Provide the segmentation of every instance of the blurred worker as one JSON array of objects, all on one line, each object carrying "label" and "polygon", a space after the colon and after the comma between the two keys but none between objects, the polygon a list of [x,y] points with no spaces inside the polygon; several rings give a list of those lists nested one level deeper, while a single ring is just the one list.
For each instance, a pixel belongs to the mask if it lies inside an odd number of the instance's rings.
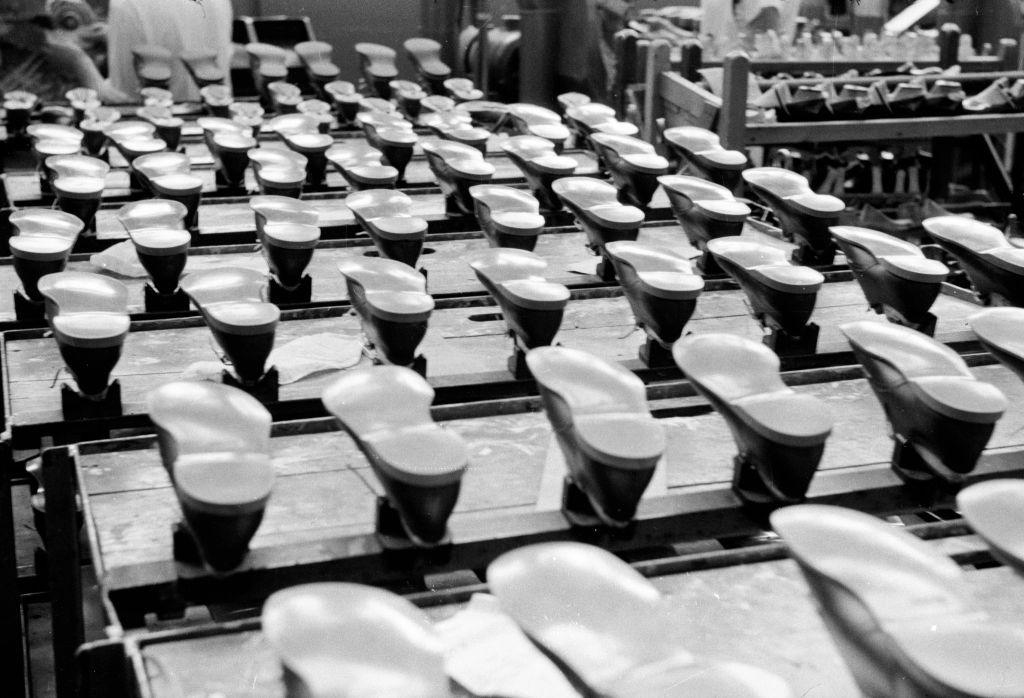
[{"label": "blurred worker", "polygon": [[736,46],[742,34],[750,36],[773,29],[779,36],[793,35],[801,6],[801,0],[702,0],[701,6],[702,12],[700,35],[710,35],[719,46]]},{"label": "blurred worker", "polygon": [[202,49],[216,51],[218,65],[228,76],[232,49],[231,39],[233,12],[230,0],[110,0],[108,19],[108,61],[110,82],[113,87],[137,99],[141,86],[134,70],[132,48],[144,44],[155,44],[168,49],[174,57],[170,89],[177,101],[198,99],[198,90],[178,58],[183,52]]}]

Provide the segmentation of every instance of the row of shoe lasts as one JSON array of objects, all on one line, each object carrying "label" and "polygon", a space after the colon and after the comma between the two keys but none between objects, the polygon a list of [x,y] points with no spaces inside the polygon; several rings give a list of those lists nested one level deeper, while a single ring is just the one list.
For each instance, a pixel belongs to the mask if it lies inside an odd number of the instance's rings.
[{"label": "row of shoe lasts", "polygon": [[891,88],[886,81],[879,81],[867,86],[849,83],[841,84],[831,80],[817,85],[799,84],[792,86],[787,82],[778,82],[752,103],[760,109],[775,109],[777,120],[781,122],[936,116],[952,116],[963,114],[1000,113],[1018,111],[1024,103],[1024,79],[1011,83],[1007,77],[1001,77],[978,93],[968,97],[960,82],[944,78],[935,79],[929,84],[922,78],[901,82]]}]

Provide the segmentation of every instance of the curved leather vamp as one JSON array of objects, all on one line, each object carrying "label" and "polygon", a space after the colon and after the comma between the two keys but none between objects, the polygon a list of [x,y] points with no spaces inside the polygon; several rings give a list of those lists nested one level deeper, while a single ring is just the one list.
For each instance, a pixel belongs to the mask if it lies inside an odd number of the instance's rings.
[{"label": "curved leather vamp", "polygon": [[71,141],[51,139],[49,140],[40,140],[35,142],[32,147],[35,152],[40,156],[44,158],[59,156],[70,155],[78,153],[81,147],[79,143]]},{"label": "curved leather vamp", "polygon": [[692,201],[702,201],[719,200],[729,202],[735,201],[735,197],[730,190],[725,187],[706,180],[686,175],[664,175],[658,178],[659,183],[668,191],[675,192]]},{"label": "curved leather vamp", "polygon": [[416,144],[419,140],[417,135],[412,130],[406,130],[390,126],[382,128],[378,128],[376,133],[377,137],[383,144],[398,147],[410,147]]},{"label": "curved leather vamp", "polygon": [[346,207],[369,221],[379,217],[388,217],[408,214],[412,202],[408,195],[394,189],[373,189],[351,193],[344,200]]},{"label": "curved leather vamp", "polygon": [[468,456],[465,442],[459,437],[431,422],[363,436],[363,440],[373,449],[375,464],[393,479],[415,486],[432,487],[455,483],[460,480],[468,465]]},{"label": "curved leather vamp", "polygon": [[770,265],[785,266],[789,264],[784,252],[776,248],[747,240],[740,239],[736,236],[708,240],[707,249],[716,255],[724,258],[741,267],[750,268]]},{"label": "curved leather vamp", "polygon": [[472,254],[468,259],[468,263],[477,273],[482,275],[495,284],[516,279],[534,279],[541,280],[548,266],[546,261],[535,253],[513,248],[490,248]]},{"label": "curved leather vamp", "polygon": [[435,306],[433,298],[425,293],[409,291],[373,290],[367,289],[365,294],[366,302],[373,314],[382,319],[397,322],[422,322],[428,318]]},{"label": "curved leather vamp", "polygon": [[591,127],[597,132],[612,135],[634,137],[639,133],[639,128],[633,123],[610,120],[601,123],[595,124]]},{"label": "curved leather vamp", "polygon": [[720,148],[720,138],[712,132],[698,127],[685,126],[664,129],[663,136],[666,140],[690,152],[697,152]]},{"label": "curved leather vamp", "polygon": [[219,149],[231,152],[241,152],[256,148],[258,144],[257,140],[250,135],[243,133],[226,131],[217,133],[213,137],[213,143]]},{"label": "curved leather vamp", "polygon": [[438,42],[427,38],[414,37],[406,40],[403,45],[407,52],[412,56],[418,70],[435,78],[443,78],[451,74],[451,70],[439,57],[441,46]]},{"label": "curved leather vamp", "polygon": [[963,592],[963,571],[957,564],[914,536],[870,515],[850,509],[824,505],[799,505],[778,510],[771,517],[772,526],[784,539],[795,557],[819,573],[835,581],[867,605],[872,615],[887,627],[900,620],[918,618],[934,621],[968,611],[968,601]]},{"label": "curved leather vamp", "polygon": [[567,156],[557,155],[552,153],[530,158],[529,163],[537,170],[544,173],[560,175],[568,175],[575,171],[578,163],[572,158]]},{"label": "curved leather vamp", "polygon": [[269,453],[272,418],[266,408],[254,398],[240,389],[208,381],[177,381],[164,384],[149,392],[147,399],[147,412],[156,426],[170,435],[177,453],[233,451]]},{"label": "curved leather vamp", "polygon": [[166,199],[150,199],[126,204],[119,209],[117,216],[123,227],[129,232],[152,227],[167,228],[183,228],[183,221],[188,212],[186,206],[180,202]]},{"label": "curved leather vamp", "polygon": [[945,280],[949,273],[949,269],[941,262],[916,255],[884,255],[878,257],[878,261],[887,271],[900,278],[925,283],[940,283]]},{"label": "curved leather vamp", "polygon": [[423,89],[417,84],[412,81],[398,79],[390,81],[389,85],[399,99],[420,99],[426,95]]},{"label": "curved leather vamp", "polygon": [[[487,568],[487,581],[503,608],[526,633],[567,665],[595,691],[603,695],[617,695],[606,690],[618,679],[640,668],[670,658],[683,662],[693,658],[669,639],[664,631],[664,609],[661,596],[655,587],[627,564],[607,551],[578,543],[543,543],[519,548],[499,557]],[[622,693],[623,696],[659,695]]]},{"label": "curved leather vamp", "polygon": [[258,195],[250,198],[249,205],[253,210],[263,216],[268,223],[281,222],[293,222],[314,225],[318,222],[319,214],[307,203],[294,198],[274,195]]},{"label": "curved leather vamp", "polygon": [[99,199],[105,187],[104,178],[83,176],[62,176],[52,181],[52,186],[56,195],[61,197],[73,199]]},{"label": "curved leather vamp", "polygon": [[347,168],[346,172],[348,176],[365,183],[384,184],[391,183],[397,180],[398,174],[398,170],[392,166],[380,165],[358,165]]},{"label": "curved leather vamp", "polygon": [[625,229],[631,229],[639,226],[645,219],[645,215],[641,209],[630,205],[614,203],[591,206],[587,211],[593,217],[598,220],[600,224],[610,228]]},{"label": "curved leather vamp", "polygon": [[333,140],[331,136],[327,134],[317,133],[298,133],[294,134],[288,134],[283,137],[288,146],[301,152],[318,153],[324,152],[333,145]]},{"label": "curved leather vamp", "polygon": [[644,286],[645,292],[653,296],[670,300],[686,300],[695,298],[699,296],[704,287],[704,282],[702,276],[674,271],[638,271],[638,278]]},{"label": "curved leather vamp", "polygon": [[[59,124],[45,123],[36,123],[26,126],[26,133],[34,140],[62,140],[80,143],[84,135],[79,129],[69,126]],[[154,128],[144,122],[127,121],[123,123],[142,124],[148,127],[150,134]]]},{"label": "curved leather vamp", "polygon": [[352,144],[337,144],[327,150],[326,157],[337,166],[348,168],[362,164],[380,164],[381,152],[365,143],[356,143]]},{"label": "curved leather vamp", "polygon": [[469,193],[474,199],[483,203],[491,210],[492,214],[501,211],[510,211],[536,213],[539,211],[539,203],[533,195],[525,191],[502,185],[477,185],[470,188]]},{"label": "curved leather vamp", "polygon": [[939,685],[935,690],[953,694],[1011,698],[1024,694],[1024,663],[1018,661],[1024,651],[1024,632],[1020,628],[986,619],[934,618],[913,623],[901,624],[889,628],[889,632],[895,640],[896,649],[906,661],[920,669],[921,673]]},{"label": "curved leather vamp", "polygon": [[154,177],[166,174],[180,173],[185,174],[190,173],[190,160],[186,154],[176,152],[164,151],[138,157],[132,164],[132,168],[148,177]]},{"label": "curved leather vamp", "polygon": [[472,159],[461,159],[446,160],[446,165],[452,169],[455,174],[464,178],[471,179],[476,179],[484,181],[488,180],[495,174],[495,168],[492,164],[482,160]]},{"label": "curved leather vamp", "polygon": [[388,78],[398,76],[398,71],[394,63],[396,55],[395,51],[389,47],[375,43],[365,42],[356,43],[354,48],[364,62],[365,69],[373,76],[379,78]]},{"label": "curved leather vamp", "polygon": [[838,197],[813,193],[801,193],[793,196],[786,197],[785,201],[804,214],[827,218],[831,218],[845,210],[845,203]]},{"label": "curved leather vamp", "polygon": [[611,120],[614,120],[616,116],[615,111],[612,107],[599,103],[590,102],[583,104],[569,107],[565,110],[566,116],[570,119],[582,122],[587,125],[591,126]]},{"label": "curved leather vamp", "polygon": [[789,265],[768,265],[749,267],[748,272],[766,286],[785,293],[804,294],[817,293],[824,282],[824,276],[819,272],[809,267]]},{"label": "curved leather vamp", "polygon": [[318,125],[318,120],[314,117],[306,114],[296,113],[289,113],[272,118],[266,124],[269,130],[277,134],[282,138],[290,134],[311,133],[316,132]]},{"label": "curved leather vamp", "polygon": [[424,277],[407,264],[390,259],[366,257],[351,257],[338,263],[338,269],[347,278],[361,285],[368,291],[409,291],[425,294],[426,282]]},{"label": "curved leather vamp", "polygon": [[280,310],[276,305],[267,302],[245,301],[232,302],[227,300],[203,306],[203,310],[208,324],[213,329],[230,334],[246,336],[264,334],[274,331],[280,318]]},{"label": "curved leather vamp", "polygon": [[811,446],[823,443],[832,430],[833,422],[830,411],[821,401],[811,396],[797,393],[788,388],[782,390],[739,398],[730,404],[753,430],[771,441],[792,446]]},{"label": "curved leather vamp", "polygon": [[624,158],[629,155],[633,155],[646,154],[650,155],[655,154],[654,146],[640,139],[632,137],[601,133],[596,133],[591,136],[592,140],[601,147],[606,148],[615,152],[620,156]]},{"label": "curved leather vamp", "polygon": [[1010,354],[1024,360],[1024,309],[1007,307],[988,308],[968,318],[970,324],[974,332],[985,343],[993,346],[999,350]]},{"label": "curved leather vamp", "polygon": [[226,301],[231,302],[243,301],[262,302],[268,281],[265,274],[253,269],[241,267],[224,267],[220,268],[191,272],[182,278],[181,287],[197,305],[203,306]]},{"label": "curved leather vamp", "polygon": [[[299,167],[304,170],[308,162],[305,156],[292,150],[279,147],[266,146],[252,149],[247,153],[254,169],[261,170],[266,167]],[[255,207],[251,202],[250,206]]]},{"label": "curved leather vamp", "polygon": [[[554,145],[547,139],[529,135],[517,135],[509,138],[501,144],[502,149],[510,153],[517,155],[526,160],[543,156],[554,154]],[[575,159],[573,163],[575,166]]]},{"label": "curved leather vamp", "polygon": [[601,360],[586,352],[574,349],[547,346],[532,349],[527,355],[527,363],[534,377],[541,386],[559,395],[576,414],[627,413],[649,414],[644,385],[637,376],[620,365]]},{"label": "curved leather vamp", "polygon": [[9,245],[12,255],[22,259],[40,261],[54,261],[68,258],[75,240],[61,237],[42,235],[17,235],[9,239]]},{"label": "curved leather vamp", "polygon": [[76,312],[68,314],[59,314],[51,320],[56,338],[63,344],[85,348],[103,348],[121,345],[129,330],[130,320],[127,314],[108,312]]},{"label": "curved leather vamp", "polygon": [[44,276],[38,282],[39,292],[58,308],[60,314],[87,312],[105,312],[127,315],[128,292],[124,284],[112,278],[89,272],[64,271]]},{"label": "curved leather vamp", "polygon": [[[52,170],[59,176],[66,176],[77,175],[102,178],[106,177],[110,169],[109,164],[97,158],[79,154],[59,155],[48,157],[45,162],[46,167]],[[187,162],[187,157],[183,154],[177,154],[183,159]],[[135,166],[138,170],[140,163],[136,162]]]},{"label": "curved leather vamp", "polygon": [[417,216],[386,216],[371,219],[370,223],[377,234],[384,238],[397,240],[408,239],[424,239],[428,228],[428,223],[423,219]]},{"label": "curved leather vamp", "polygon": [[291,249],[305,249],[316,248],[321,232],[319,226],[297,223],[268,223],[264,228],[263,234],[265,242],[274,246]]},{"label": "curved leather vamp", "polygon": [[995,266],[1015,274],[1024,274],[1024,249],[1013,247],[1000,247],[980,253],[983,257]]},{"label": "curved leather vamp", "polygon": [[538,310],[557,310],[565,307],[570,298],[570,291],[563,285],[543,280],[529,279],[514,279],[500,283],[499,289],[516,305],[524,308]]},{"label": "curved leather vamp", "polygon": [[173,464],[174,485],[177,492],[191,507],[208,514],[225,515],[248,513],[263,509],[271,493],[275,477],[272,463],[269,455],[257,453],[216,452],[184,454],[178,457]]},{"label": "curved leather vamp", "polygon": [[723,221],[738,222],[746,219],[750,214],[750,209],[748,205],[739,201],[731,200],[720,200],[716,199],[710,200],[703,199],[693,201],[694,206],[706,216],[713,219]]},{"label": "curved leather vamp", "polygon": [[701,151],[694,153],[693,157],[699,161],[704,161],[715,166],[727,168],[743,168],[748,162],[747,158],[741,151],[719,149]]},{"label": "curved leather vamp", "polygon": [[939,216],[923,220],[922,225],[928,233],[939,239],[960,245],[976,252],[990,251],[1000,247],[1011,247],[1001,231],[994,227],[973,219],[962,216]]},{"label": "curved leather vamp", "polygon": [[142,253],[157,256],[164,256],[185,253],[189,248],[191,240],[190,234],[182,229],[170,229],[153,228],[130,232],[130,237],[137,250]]},{"label": "curved leather vamp", "polygon": [[571,135],[567,127],[560,123],[530,123],[527,128],[530,134],[554,141],[564,141]]},{"label": "curved leather vamp", "polygon": [[626,413],[582,414],[574,417],[574,425],[581,449],[597,462],[624,469],[654,469],[657,460],[664,451],[666,443],[664,429],[660,423],[648,414]]},{"label": "curved leather vamp", "polygon": [[21,236],[42,235],[53,237],[62,237],[74,242],[84,227],[83,223],[78,217],[68,213],[54,209],[26,208],[11,212],[9,220],[17,235]]},{"label": "curved leather vamp", "polygon": [[515,117],[523,120],[530,124],[561,124],[561,119],[556,113],[549,109],[537,105],[525,103],[514,103],[507,105],[507,110]]},{"label": "curved leather vamp", "polygon": [[998,479],[981,482],[966,488],[957,495],[957,506],[973,530],[984,539],[989,546],[1016,562],[1019,567],[1024,559],[1024,538],[1020,534],[1024,512],[1024,481],[1010,479]]},{"label": "curved leather vamp", "polygon": [[120,140],[116,140],[114,145],[125,155],[126,159],[131,160],[141,155],[161,151],[166,149],[167,145],[165,141],[159,138],[151,137],[133,137]]},{"label": "curved leather vamp", "polygon": [[854,226],[838,225],[829,228],[831,234],[838,240],[853,244],[864,249],[877,258],[883,255],[913,256],[924,257],[923,253],[916,245],[891,235],[866,228]]},{"label": "curved leather vamp", "polygon": [[305,180],[306,176],[305,166],[293,166],[263,165],[255,173],[256,177],[259,182],[264,182],[281,185],[299,185]]},{"label": "curved leather vamp", "polygon": [[868,354],[891,364],[907,378],[931,376],[960,376],[973,379],[973,375],[961,357],[951,349],[916,331],[888,323],[862,321],[844,324],[840,328],[850,342]]},{"label": "curved leather vamp", "polygon": [[766,393],[774,393],[787,389],[779,375],[780,360],[776,354],[764,345],[736,335],[718,334],[703,334],[684,338],[673,347],[673,355],[678,365],[690,379],[726,402],[732,402],[748,396]]},{"label": "curved leather vamp", "polygon": [[169,195],[176,194],[195,194],[201,192],[204,184],[203,180],[196,176],[184,174],[168,174],[153,178],[149,181],[155,191]]},{"label": "curved leather vamp", "polygon": [[668,170],[669,164],[665,158],[659,155],[652,153],[628,153],[621,155],[622,161],[631,168],[643,173],[654,174],[662,174]]},{"label": "curved leather vamp", "polygon": [[991,384],[971,378],[956,376],[924,376],[910,379],[909,383],[915,389],[915,393],[929,407],[939,413],[956,420],[984,424],[996,422],[1008,406],[1007,400],[1001,391]]},{"label": "curved leather vamp", "polygon": [[330,43],[319,41],[304,41],[296,44],[293,48],[313,75],[326,78],[336,76],[341,70],[330,60],[333,48]]},{"label": "curved leather vamp", "polygon": [[491,214],[492,221],[502,232],[511,234],[532,235],[537,235],[541,233],[546,224],[544,217],[538,213],[534,213],[523,211],[498,211]]},{"label": "curved leather vamp", "polygon": [[552,188],[558,196],[570,202],[581,209],[587,209],[600,205],[612,206],[618,203],[617,192],[614,186],[609,183],[589,177],[573,176],[558,179],[552,183]]},{"label": "curved leather vamp", "polygon": [[742,175],[745,181],[754,186],[762,188],[781,198],[811,192],[808,182],[803,176],[791,171],[782,168],[772,167],[762,167],[745,170]]},{"label": "curved leather vamp", "polygon": [[415,696],[419,698],[440,698],[450,696],[449,681],[444,670],[443,646],[425,613],[400,596],[384,590],[350,583],[326,582],[295,586],[276,592],[267,599],[262,612],[262,631],[269,645],[281,658],[286,667],[298,677],[307,693],[314,696]]}]

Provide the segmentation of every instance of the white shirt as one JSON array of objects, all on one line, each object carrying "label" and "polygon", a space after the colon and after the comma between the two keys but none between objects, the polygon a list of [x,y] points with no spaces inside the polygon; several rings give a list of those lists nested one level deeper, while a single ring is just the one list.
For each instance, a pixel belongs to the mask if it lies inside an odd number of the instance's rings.
[{"label": "white shirt", "polygon": [[733,0],[702,0],[701,35],[711,34],[716,40],[731,43],[736,41],[739,33],[744,31],[747,24],[754,19],[764,9],[773,7],[778,10],[780,17],[778,34],[793,33],[802,0],[741,0],[734,7]]},{"label": "white shirt", "polygon": [[155,44],[168,48],[174,57],[170,87],[176,101],[195,100],[199,98],[198,89],[178,57],[185,50],[214,49],[218,54],[218,64],[228,76],[231,56],[231,35],[233,12],[230,0],[110,0],[108,19],[108,52],[109,78],[112,86],[136,98],[141,86],[134,70],[132,52],[134,45]]}]

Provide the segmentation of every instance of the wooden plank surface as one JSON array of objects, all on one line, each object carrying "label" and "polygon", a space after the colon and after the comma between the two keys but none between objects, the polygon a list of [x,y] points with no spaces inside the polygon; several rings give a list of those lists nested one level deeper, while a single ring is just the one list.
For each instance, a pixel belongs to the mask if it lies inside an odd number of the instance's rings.
[{"label": "wooden plank surface", "polygon": [[[34,172],[8,173],[7,186],[9,197],[16,203],[36,201],[40,198],[39,179]],[[185,146],[186,153],[193,155],[193,172],[204,181],[203,195],[212,197],[216,192],[212,160],[204,144],[199,143]],[[421,155],[409,163],[405,173],[406,184],[416,186],[428,185],[436,187],[436,180],[425,158]],[[494,181],[523,180],[522,172],[504,153],[489,155],[487,159],[495,167]],[[128,197],[129,176],[126,169],[113,169],[107,176],[104,197]],[[598,171],[596,159],[592,153],[585,151],[570,151],[565,154],[578,162],[576,174],[583,176],[595,175]],[[326,183],[329,188],[348,191],[346,182],[333,167],[329,167]],[[246,173],[246,186],[249,191],[256,192],[257,186],[250,167]],[[116,162],[121,156],[114,154],[111,159]]]},{"label": "wooden plank surface", "polygon": [[[315,541],[334,536],[373,531],[374,497],[381,491],[372,471],[349,437],[339,431],[276,437],[271,441],[277,478],[264,521],[253,542],[253,549]],[[181,515],[154,443],[150,448],[81,455],[83,491],[93,515],[93,525],[105,570],[171,559],[171,526]],[[462,436],[469,444],[470,462],[455,516],[471,520],[497,512],[508,515],[533,511],[538,506],[545,464],[556,448],[545,414],[531,413],[444,421],[444,427]],[[825,401],[836,420],[820,468],[835,473],[872,467],[888,461],[892,448],[881,406],[863,379],[797,386],[797,390]],[[669,494],[688,490],[719,489],[731,480],[734,445],[724,420],[715,413],[692,416],[666,416],[661,419],[667,433],[665,480]],[[989,445],[990,450],[1024,446],[1024,413],[1011,409],[999,422]],[[1024,383],[999,365],[974,368],[975,375],[1000,387],[1013,405],[1024,401]],[[651,401],[651,408],[661,415],[679,403],[669,400]],[[810,494],[828,492],[827,483],[814,482]]]},{"label": "wooden plank surface", "polygon": [[[482,233],[467,234],[467,239],[428,241],[419,265],[428,272],[429,281],[428,290],[434,294],[463,293],[483,293],[483,288],[465,260],[469,254],[489,247]],[[376,249],[368,236],[362,235],[354,240],[321,242],[306,272],[314,279],[312,298],[314,302],[344,301],[347,297],[344,280],[337,268],[338,261],[353,256],[361,256]],[[571,286],[600,282],[597,276],[570,271],[570,265],[596,259],[586,246],[586,235],[573,229],[557,229],[540,237],[535,252],[549,262],[549,280]],[[254,245],[195,247],[190,252],[186,272],[226,266],[241,266],[269,273],[263,255]],[[699,254],[690,244],[679,225],[660,225],[641,228],[638,241],[669,247],[692,259]],[[90,262],[87,257],[80,256],[68,266],[72,270],[107,274],[125,283],[129,287],[130,313],[143,312],[143,288],[147,279],[127,277],[107,272]],[[9,259],[0,261],[0,321],[15,319],[12,291],[20,285]],[[744,230],[745,237],[789,251],[792,245],[748,226]]]},{"label": "wooden plank surface", "polygon": [[[506,371],[506,358],[511,352],[511,341],[506,335],[506,326],[491,307],[462,307],[434,311],[420,351],[428,360],[427,378],[437,381],[462,384],[490,380]],[[127,337],[121,358],[112,375],[121,380],[124,414],[141,414],[146,394],[155,387],[178,377],[194,362],[220,360],[211,334],[205,325],[133,332]],[[7,339],[6,353],[8,384],[5,391],[13,426],[60,420],[60,385],[64,367],[53,338]],[[624,297],[574,300],[567,307],[556,342],[614,361],[632,361],[644,339],[644,333],[635,329],[631,312]],[[853,281],[826,284],[818,295],[818,304],[812,320],[820,325],[819,353],[848,349],[838,327],[842,323],[865,318],[884,323],[885,319],[868,312],[859,286]],[[747,311],[746,295],[737,290],[704,292],[698,302],[696,312],[687,327],[693,333],[722,332],[760,339],[762,329]],[[333,333],[358,341],[361,334],[358,318],[351,312],[346,316],[282,321],[277,328],[276,346],[315,333]],[[962,339],[968,330],[966,318],[978,310],[976,305],[943,294],[932,309],[940,319],[936,336]],[[281,400],[318,397],[334,375],[327,371],[281,387]]]},{"label": "wooden plank surface", "polygon": [[[848,669],[817,612],[804,579],[791,559],[651,578],[651,582],[664,594],[665,632],[681,647],[714,660],[743,662],[773,672],[788,681],[794,695],[809,698],[854,698],[861,695]],[[280,665],[269,644],[258,629],[196,639],[143,645],[142,653],[153,698],[176,698],[183,695],[216,695],[232,698],[255,695],[284,696]],[[1024,611],[1024,583],[1006,567],[968,571],[965,578],[969,598],[992,618],[1016,618]],[[427,610],[435,622],[451,616],[461,608],[460,604]]]}]

